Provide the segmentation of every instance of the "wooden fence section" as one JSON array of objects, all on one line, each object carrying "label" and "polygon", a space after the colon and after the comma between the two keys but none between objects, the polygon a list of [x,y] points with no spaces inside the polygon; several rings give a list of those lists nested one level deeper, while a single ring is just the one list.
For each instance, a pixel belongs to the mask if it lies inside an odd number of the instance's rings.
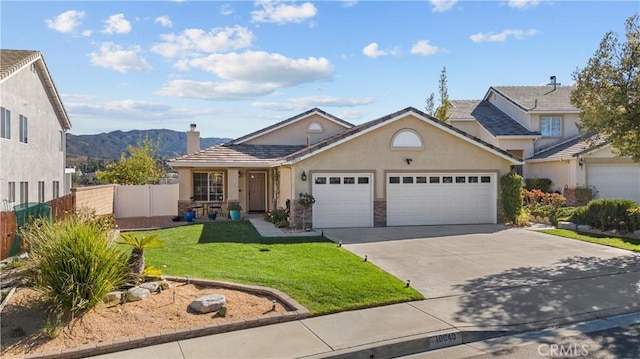
[{"label": "wooden fence section", "polygon": [[10,211],[4,211],[0,213],[0,260],[6,259],[10,253],[11,247],[13,244],[17,228],[17,223],[16,218],[14,212]]},{"label": "wooden fence section", "polygon": [[67,213],[75,211],[75,196],[74,192],[69,194],[47,202],[51,207],[51,213],[55,220],[59,220]]}]

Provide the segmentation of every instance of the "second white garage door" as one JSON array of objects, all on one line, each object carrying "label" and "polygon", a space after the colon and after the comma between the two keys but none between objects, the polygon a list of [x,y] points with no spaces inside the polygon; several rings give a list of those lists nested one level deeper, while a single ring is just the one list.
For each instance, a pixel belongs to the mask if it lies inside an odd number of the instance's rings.
[{"label": "second white garage door", "polygon": [[368,173],[318,173],[312,175],[312,194],[316,201],[313,207],[313,228],[364,227],[373,227],[373,175]]},{"label": "second white garage door", "polygon": [[465,224],[497,223],[497,187],[495,174],[456,174],[449,173],[403,174],[388,174],[386,179],[387,207],[387,226],[418,225]]},{"label": "second white garage door", "polygon": [[595,187],[598,192],[599,198],[609,198],[630,199],[640,203],[640,165],[603,165],[589,164],[587,170],[588,180],[588,184]]}]

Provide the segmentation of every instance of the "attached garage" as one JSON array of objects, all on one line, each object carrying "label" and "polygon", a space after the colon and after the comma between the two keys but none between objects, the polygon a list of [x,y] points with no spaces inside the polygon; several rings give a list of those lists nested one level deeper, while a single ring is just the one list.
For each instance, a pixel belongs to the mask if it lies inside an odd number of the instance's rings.
[{"label": "attached garage", "polygon": [[373,174],[369,173],[313,173],[312,178],[312,194],[316,201],[313,207],[313,227],[318,228],[361,227],[373,227]]},{"label": "attached garage", "polygon": [[420,225],[497,223],[497,186],[495,173],[389,173],[386,179],[387,211],[387,226]]},{"label": "attached garage", "polygon": [[614,165],[606,164],[589,164],[587,168],[588,184],[595,187],[598,192],[599,198],[615,198],[632,199],[640,204],[640,165],[634,164],[620,164]]}]

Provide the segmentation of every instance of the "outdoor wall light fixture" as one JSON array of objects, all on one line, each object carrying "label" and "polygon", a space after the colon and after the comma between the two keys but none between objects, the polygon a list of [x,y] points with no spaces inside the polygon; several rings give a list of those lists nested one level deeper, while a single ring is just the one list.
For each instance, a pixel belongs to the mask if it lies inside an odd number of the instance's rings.
[{"label": "outdoor wall light fixture", "polygon": [[413,160],[414,159],[408,158],[405,159],[405,160],[408,165],[410,165]]},{"label": "outdoor wall light fixture", "polygon": [[581,168],[583,167],[584,163],[584,159],[582,158],[580,158],[578,163]]},{"label": "outdoor wall light fixture", "polygon": [[301,175],[301,179],[302,181],[306,181],[307,180],[307,176],[304,170]]}]

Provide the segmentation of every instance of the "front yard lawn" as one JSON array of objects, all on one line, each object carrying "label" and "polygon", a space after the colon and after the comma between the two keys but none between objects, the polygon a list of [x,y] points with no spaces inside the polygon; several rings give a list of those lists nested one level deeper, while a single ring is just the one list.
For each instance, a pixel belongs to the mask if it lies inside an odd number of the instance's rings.
[{"label": "front yard lawn", "polygon": [[541,232],[553,235],[599,244],[623,249],[638,252],[640,252],[640,240],[636,239],[620,237],[611,237],[603,235],[594,234],[580,233],[571,230],[561,229],[549,229],[547,230],[542,230]]},{"label": "front yard lawn", "polygon": [[138,235],[157,234],[164,243],[162,247],[144,250],[147,264],[163,270],[163,274],[177,276],[218,280],[271,287],[286,293],[306,307],[314,314],[324,314],[347,310],[422,299],[422,295],[412,288],[406,288],[403,282],[377,267],[323,237],[281,237],[273,238],[261,237],[248,221],[227,221],[188,225],[166,229],[134,233]]}]

